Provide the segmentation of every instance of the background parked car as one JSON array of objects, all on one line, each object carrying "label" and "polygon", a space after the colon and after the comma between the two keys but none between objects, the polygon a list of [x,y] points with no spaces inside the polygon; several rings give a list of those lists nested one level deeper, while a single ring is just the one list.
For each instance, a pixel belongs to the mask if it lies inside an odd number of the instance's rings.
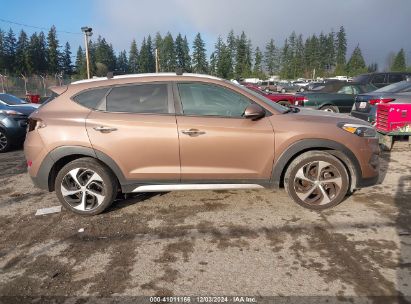
[{"label": "background parked car", "polygon": [[380,88],[389,85],[393,83],[399,82],[407,79],[407,77],[411,77],[411,73],[403,72],[383,72],[379,73],[375,73],[363,74],[356,77],[352,80],[355,82],[363,84],[372,84],[378,88]]},{"label": "background parked car", "polygon": [[394,102],[411,102],[410,98],[411,86],[411,80],[409,81],[403,81],[389,85],[369,93],[365,94],[361,94],[357,96],[352,108],[351,113],[352,116],[374,123],[375,121],[376,105],[381,102],[383,103]]},{"label": "background parked car", "polygon": [[356,95],[372,91],[376,89],[373,85],[365,84],[366,85],[350,82],[337,82],[325,86],[323,89],[313,92],[314,91],[296,94],[296,98],[295,105],[314,108],[326,111],[335,112],[349,113],[355,101]]},{"label": "background parked car", "polygon": [[29,115],[37,109],[39,105],[27,103],[27,102],[9,94],[0,94],[0,153],[5,152],[10,149],[11,146],[23,143],[26,134],[27,120]]},{"label": "background parked car", "polygon": [[295,102],[295,95],[291,94],[277,93],[270,93],[263,91],[258,87],[254,85],[247,84],[245,87],[256,92],[261,95],[271,100],[284,106],[289,106],[294,104]]}]

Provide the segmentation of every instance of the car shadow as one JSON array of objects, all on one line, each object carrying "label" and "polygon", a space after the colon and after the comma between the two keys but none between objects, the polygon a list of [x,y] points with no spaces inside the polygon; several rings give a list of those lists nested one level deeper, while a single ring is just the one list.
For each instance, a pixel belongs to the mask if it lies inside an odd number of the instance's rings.
[{"label": "car shadow", "polygon": [[106,210],[105,213],[110,213],[127,207],[131,205],[135,205],[136,204],[141,203],[150,199],[157,196],[161,196],[166,194],[169,192],[152,192],[148,193],[136,193],[120,194],[111,206],[111,207]]}]

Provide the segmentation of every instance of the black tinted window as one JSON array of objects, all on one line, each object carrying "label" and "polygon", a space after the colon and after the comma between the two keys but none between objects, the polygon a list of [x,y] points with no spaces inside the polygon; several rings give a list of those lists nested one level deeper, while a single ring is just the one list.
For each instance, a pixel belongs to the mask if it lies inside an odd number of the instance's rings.
[{"label": "black tinted window", "polygon": [[96,109],[100,102],[104,97],[109,89],[110,88],[101,88],[99,89],[93,89],[85,91],[74,97],[73,99],[80,104],[88,108],[95,109]]},{"label": "black tinted window", "polygon": [[250,101],[244,96],[227,89],[221,87],[205,84],[186,83],[178,85],[181,100],[184,114],[193,115],[215,116],[238,117],[242,116],[247,106],[250,105]]},{"label": "black tinted window", "polygon": [[373,77],[371,82],[374,83],[384,83],[385,81],[385,74],[378,74]]},{"label": "black tinted window", "polygon": [[146,113],[168,113],[168,105],[167,84],[144,84],[142,85],[132,85],[120,87],[114,87],[107,97],[107,111],[114,112]]},{"label": "black tinted window", "polygon": [[404,75],[400,74],[389,74],[389,81],[387,82],[392,83],[400,82],[400,81],[404,80]]}]

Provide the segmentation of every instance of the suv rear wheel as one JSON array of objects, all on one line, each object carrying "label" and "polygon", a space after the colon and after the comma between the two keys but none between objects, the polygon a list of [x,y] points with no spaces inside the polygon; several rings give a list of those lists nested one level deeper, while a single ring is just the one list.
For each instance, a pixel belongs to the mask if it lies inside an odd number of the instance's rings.
[{"label": "suv rear wheel", "polygon": [[62,168],[57,175],[55,182],[56,193],[62,205],[67,209],[78,214],[85,215],[95,215],[101,213],[112,204],[117,194],[117,182],[112,172],[95,159],[91,158],[80,158],[69,163]]},{"label": "suv rear wheel", "polygon": [[291,163],[286,172],[284,180],[285,188],[287,192],[295,202],[304,207],[309,209],[320,210],[336,206],[343,200],[347,193],[349,188],[349,177],[346,169],[340,160],[327,152],[319,151],[309,151],[299,156]]}]

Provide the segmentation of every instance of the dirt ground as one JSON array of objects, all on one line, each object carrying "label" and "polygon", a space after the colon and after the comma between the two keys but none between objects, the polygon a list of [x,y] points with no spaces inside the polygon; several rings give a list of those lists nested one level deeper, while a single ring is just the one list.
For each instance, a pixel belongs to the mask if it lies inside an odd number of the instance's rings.
[{"label": "dirt ground", "polygon": [[104,214],[92,217],[81,217],[64,210],[59,213],[41,216],[34,216],[37,209],[59,205],[55,194],[35,189],[26,173],[23,152],[19,150],[0,154],[0,303],[11,301],[7,296],[54,297],[82,297],[82,304],[96,297],[118,296],[115,299],[131,299],[135,296],[171,295],[176,296],[277,296],[279,300],[286,296],[301,296],[333,299],[341,302],[361,300],[372,303],[408,303],[411,292],[411,151],[407,145],[400,143],[393,152],[381,154],[381,184],[358,191],[335,208],[322,212],[309,211],[293,203],[283,191],[261,190],[182,192],[146,194],[118,201]]}]

